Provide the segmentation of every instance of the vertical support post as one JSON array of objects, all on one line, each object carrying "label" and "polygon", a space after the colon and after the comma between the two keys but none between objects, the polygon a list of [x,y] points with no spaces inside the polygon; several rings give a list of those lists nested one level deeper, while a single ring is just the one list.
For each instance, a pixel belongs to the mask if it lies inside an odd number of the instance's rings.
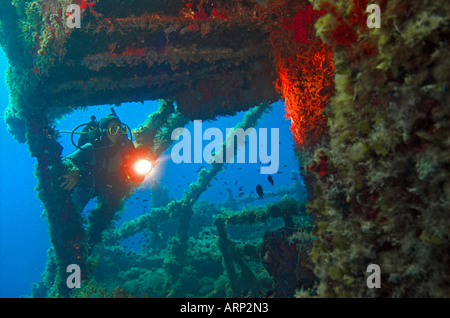
[{"label": "vertical support post", "polygon": [[223,257],[226,272],[229,280],[232,293],[232,297],[240,297],[239,284],[238,280],[238,276],[235,269],[233,261],[233,256],[232,251],[234,250],[232,241],[230,241],[227,234],[224,220],[221,218],[217,218],[214,222],[217,229],[219,238],[218,239],[218,245],[220,250]]},{"label": "vertical support post", "polygon": [[83,228],[81,216],[77,214],[71,200],[70,193],[61,189],[59,178],[68,171],[61,161],[61,156],[62,146],[57,142],[54,129],[49,124],[44,116],[37,114],[29,114],[26,119],[27,129],[26,136],[26,140],[32,156],[37,158],[36,170],[35,174],[38,180],[38,184],[36,188],[39,198],[43,203],[47,220],[49,224],[50,239],[55,252],[57,269],[53,294],[57,297],[70,297],[70,289],[66,286],[67,266],[71,264],[76,264],[80,266],[83,278],[87,278],[87,268],[86,264],[87,252],[85,241],[85,232]]}]

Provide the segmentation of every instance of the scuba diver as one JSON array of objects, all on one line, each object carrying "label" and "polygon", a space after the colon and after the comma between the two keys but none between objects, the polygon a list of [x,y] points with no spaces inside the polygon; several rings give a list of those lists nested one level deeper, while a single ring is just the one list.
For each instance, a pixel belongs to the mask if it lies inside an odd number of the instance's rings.
[{"label": "scuba diver", "polygon": [[[76,213],[81,213],[87,204],[92,198],[97,197],[97,207],[88,217],[89,223],[88,232],[91,245],[101,239],[101,232],[107,227],[114,216],[114,212],[121,206],[123,197],[127,195],[133,187],[143,181],[151,169],[151,161],[148,156],[136,149],[131,139],[132,137],[129,127],[121,122],[114,110],[111,107],[112,113],[97,122],[93,116],[83,131],[77,145],[73,142],[73,134],[81,125],[74,129],[72,133],[72,142],[78,149],[63,160],[69,168],[69,172],[61,177],[61,189],[74,192],[71,194]],[[129,132],[131,137],[127,138]]]}]

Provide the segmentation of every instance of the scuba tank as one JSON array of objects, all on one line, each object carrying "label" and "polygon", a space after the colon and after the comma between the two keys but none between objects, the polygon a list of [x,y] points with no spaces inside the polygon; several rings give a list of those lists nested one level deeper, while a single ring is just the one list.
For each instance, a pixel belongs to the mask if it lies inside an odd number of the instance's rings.
[{"label": "scuba tank", "polygon": [[[87,143],[90,143],[94,145],[99,143],[101,136],[101,132],[99,126],[99,122],[94,115],[90,117],[91,121],[87,123],[82,124],[74,128],[71,133],[71,141],[74,146],[78,149],[85,149],[81,147]],[[130,127],[124,123],[127,127],[130,135],[129,139],[133,142],[133,136]],[[74,142],[74,134],[79,134],[80,136],[77,143]],[[114,109],[111,107],[111,111],[114,116],[121,122],[116,113]],[[106,148],[108,147],[95,147],[88,150],[93,150]],[[85,125],[81,132],[77,132],[77,130]]]},{"label": "scuba tank", "polygon": [[[78,149],[79,149],[84,145],[87,143],[91,143],[93,144],[100,139],[100,137],[99,122],[97,121],[95,116],[90,117],[91,121],[89,123],[85,123],[80,125],[73,129],[71,136],[71,141],[74,146]],[[75,143],[73,137],[77,130],[85,125],[80,134],[80,138],[79,138],[77,143]]]}]

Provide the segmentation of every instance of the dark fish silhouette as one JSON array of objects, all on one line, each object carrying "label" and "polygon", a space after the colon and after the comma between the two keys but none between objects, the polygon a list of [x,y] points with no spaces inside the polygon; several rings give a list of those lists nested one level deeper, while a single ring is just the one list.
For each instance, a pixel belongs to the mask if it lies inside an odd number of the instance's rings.
[{"label": "dark fish silhouette", "polygon": [[238,197],[242,197],[242,196],[244,193],[245,192],[240,192],[238,196]]},{"label": "dark fish silhouette", "polygon": [[262,186],[259,183],[256,187],[256,191],[259,197],[259,198],[263,198],[263,194],[264,195]]},{"label": "dark fish silhouette", "polygon": [[274,185],[274,181],[272,177],[272,176],[269,175],[268,178],[268,180],[272,186]]},{"label": "dark fish silhouette", "polygon": [[243,186],[241,186],[237,189],[240,191],[242,191]]}]

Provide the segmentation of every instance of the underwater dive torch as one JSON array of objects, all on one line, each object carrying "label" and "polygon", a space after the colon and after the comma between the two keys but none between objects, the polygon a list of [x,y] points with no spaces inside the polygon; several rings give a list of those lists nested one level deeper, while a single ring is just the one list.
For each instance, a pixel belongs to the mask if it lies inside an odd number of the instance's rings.
[{"label": "underwater dive torch", "polygon": [[127,171],[128,178],[132,181],[138,183],[143,181],[148,174],[152,171],[153,167],[153,161],[147,152],[137,148],[138,149],[134,149],[130,155]]}]

